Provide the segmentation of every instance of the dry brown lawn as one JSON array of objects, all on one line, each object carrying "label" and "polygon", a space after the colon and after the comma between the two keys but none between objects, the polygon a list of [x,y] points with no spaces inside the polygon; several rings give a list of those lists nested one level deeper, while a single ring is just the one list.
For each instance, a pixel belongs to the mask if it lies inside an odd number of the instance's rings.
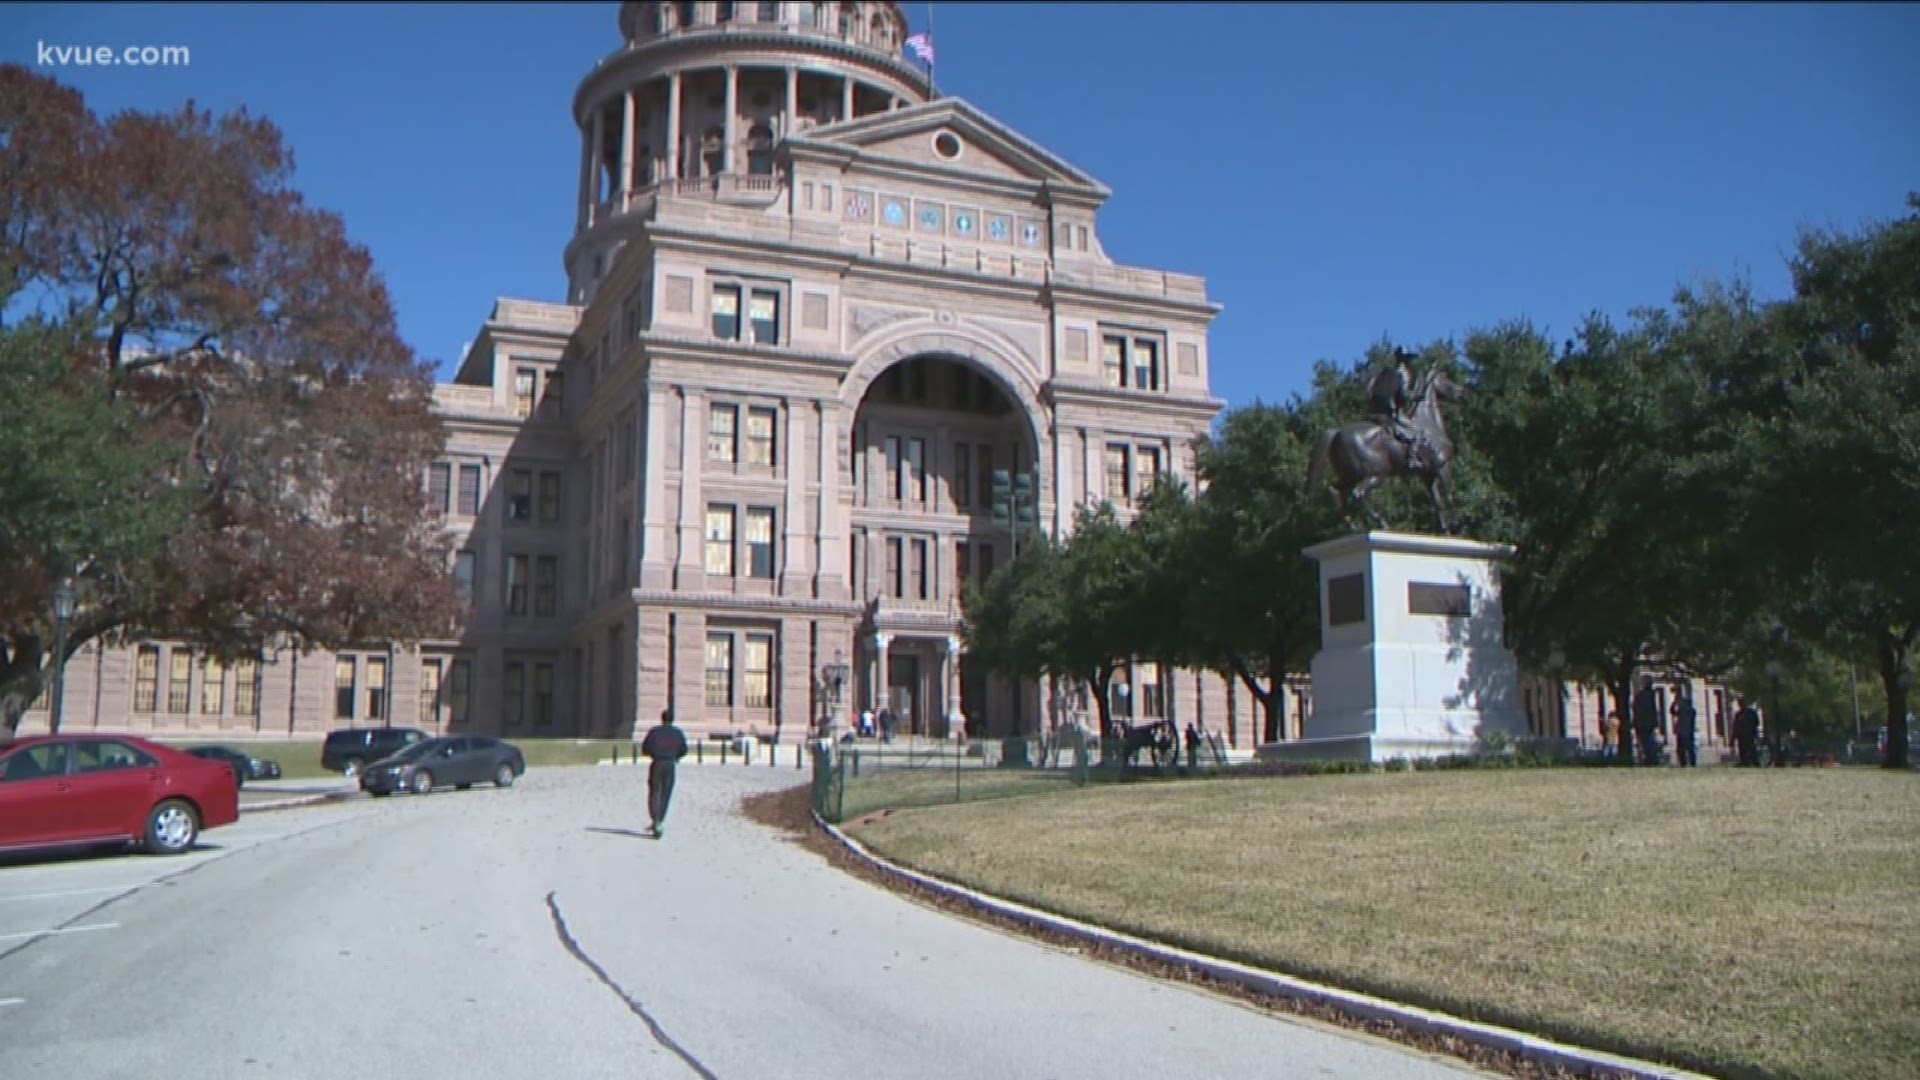
[{"label": "dry brown lawn", "polygon": [[1010,898],[1153,939],[1601,1048],[1729,1075],[1906,1080],[1920,1075],[1920,778],[1873,769],[1605,770],[1467,771],[1095,786],[1043,795],[912,809],[859,827],[859,838],[909,866]]}]

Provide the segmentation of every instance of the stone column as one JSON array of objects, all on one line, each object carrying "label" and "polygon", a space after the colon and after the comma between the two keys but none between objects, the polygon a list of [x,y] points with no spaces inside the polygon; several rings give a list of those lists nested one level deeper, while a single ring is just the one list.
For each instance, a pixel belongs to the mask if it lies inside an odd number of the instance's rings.
[{"label": "stone column", "polygon": [[960,674],[961,642],[959,637],[950,635],[946,641],[945,675],[943,693],[945,699],[949,735],[959,732],[964,724],[964,717],[961,710],[960,689]]},{"label": "stone column", "polygon": [[585,125],[582,130],[577,230],[584,230],[590,221],[590,210],[592,199],[592,144],[591,125]]},{"label": "stone column", "polygon": [[892,637],[890,633],[880,632],[873,635],[873,647],[870,655],[871,671],[869,683],[869,708],[877,715],[880,703],[884,700],[889,688],[886,684],[889,676],[889,653]]},{"label": "stone column", "polygon": [[851,76],[843,77],[842,96],[842,107],[840,119],[843,121],[852,119],[855,105],[855,82]]},{"label": "stone column", "polygon": [[723,120],[722,173],[734,173],[736,132],[737,126],[738,68],[729,64],[725,70],[725,111]]},{"label": "stone column", "polygon": [[812,569],[808,559],[817,546],[810,550],[803,526],[805,506],[804,482],[807,464],[804,460],[804,412],[795,408],[792,399],[782,401],[780,409],[779,460],[785,473],[783,503],[781,511],[778,581],[780,594],[784,596],[799,595]]},{"label": "stone column", "polygon": [[676,71],[670,75],[668,82],[667,127],[668,132],[667,169],[669,178],[677,180],[681,175],[680,159],[681,147],[682,72]]},{"label": "stone column", "polygon": [[592,134],[591,167],[589,174],[589,224],[594,219],[600,199],[599,192],[603,158],[605,113],[603,109],[596,106],[593,113]]},{"label": "stone column", "polygon": [[666,388],[649,383],[646,387],[645,455],[641,463],[644,490],[640,530],[641,560],[640,583],[645,590],[670,588],[672,563],[668,541],[670,524],[669,511],[665,504],[666,488],[666,453],[669,418]]},{"label": "stone column", "polygon": [[847,532],[843,523],[838,493],[839,479],[837,456],[838,426],[823,403],[816,403],[818,491],[816,509],[816,531],[814,542],[816,554],[814,596],[821,597],[832,595],[831,582],[842,574],[847,560],[846,548]]},{"label": "stone column", "polygon": [[798,95],[798,68],[789,64],[785,69],[786,83],[785,115],[783,136],[793,135],[797,125]]},{"label": "stone column", "polygon": [[701,474],[704,459],[705,403],[703,390],[684,387],[682,405],[681,487],[679,505],[679,543],[675,579],[678,588],[699,588],[704,586],[704,515],[702,503]]},{"label": "stone column", "polygon": [[617,209],[623,213],[626,209],[633,186],[632,180],[634,157],[636,108],[635,91],[630,88],[622,96],[623,115],[618,187],[619,196]]}]

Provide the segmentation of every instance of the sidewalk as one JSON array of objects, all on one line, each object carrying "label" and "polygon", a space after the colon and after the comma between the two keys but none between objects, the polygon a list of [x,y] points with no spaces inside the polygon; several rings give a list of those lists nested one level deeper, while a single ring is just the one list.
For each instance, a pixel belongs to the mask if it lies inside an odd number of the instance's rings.
[{"label": "sidewalk", "polygon": [[356,797],[359,791],[357,781],[339,777],[249,781],[239,792],[239,805],[242,813],[282,809]]}]

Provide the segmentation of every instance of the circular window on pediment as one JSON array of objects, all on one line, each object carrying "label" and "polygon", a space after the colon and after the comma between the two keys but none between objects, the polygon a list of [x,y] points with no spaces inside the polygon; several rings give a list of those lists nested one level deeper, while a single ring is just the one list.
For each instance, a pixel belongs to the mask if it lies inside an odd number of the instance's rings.
[{"label": "circular window on pediment", "polygon": [[942,131],[935,135],[933,141],[933,148],[940,157],[949,160],[957,159],[962,151],[962,144],[958,137],[949,131]]}]

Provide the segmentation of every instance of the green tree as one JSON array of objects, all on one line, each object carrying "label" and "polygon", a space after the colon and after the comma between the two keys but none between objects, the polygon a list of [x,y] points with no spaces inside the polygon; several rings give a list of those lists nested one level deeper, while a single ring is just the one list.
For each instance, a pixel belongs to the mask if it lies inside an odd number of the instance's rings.
[{"label": "green tree", "polygon": [[1911,698],[1916,637],[1920,637],[1920,562],[1913,559],[1913,537],[1920,534],[1920,317],[1920,196],[1909,195],[1907,216],[1850,234],[1819,232],[1803,235],[1792,268],[1795,295],[1771,312],[1779,347],[1762,356],[1779,362],[1774,379],[1755,378],[1755,395],[1774,394],[1784,407],[1752,423],[1750,452],[1767,466],[1761,501],[1771,527],[1762,535],[1773,553],[1779,604],[1791,625],[1841,654],[1870,654],[1881,680],[1887,715],[1889,766],[1908,766],[1906,730]]}]

